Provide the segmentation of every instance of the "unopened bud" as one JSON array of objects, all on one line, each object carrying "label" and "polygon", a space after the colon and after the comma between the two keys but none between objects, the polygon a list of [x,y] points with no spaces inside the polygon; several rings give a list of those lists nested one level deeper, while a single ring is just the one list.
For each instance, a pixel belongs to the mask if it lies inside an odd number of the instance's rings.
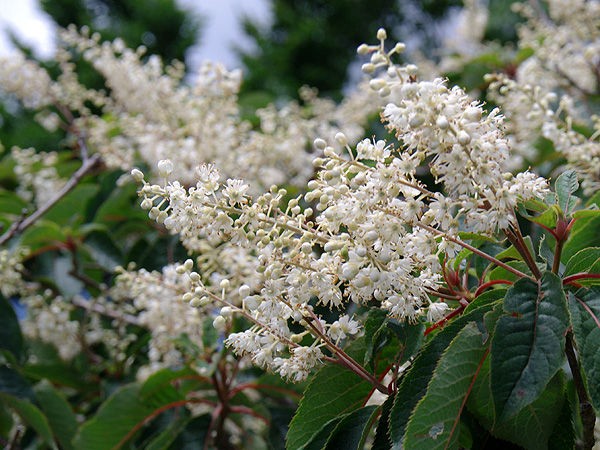
[{"label": "unopened bud", "polygon": [[138,169],[134,169],[131,171],[131,175],[136,182],[142,182],[144,179],[144,174]]},{"label": "unopened bud", "polygon": [[357,54],[362,55],[368,54],[369,50],[369,46],[367,44],[363,43],[357,49]]},{"label": "unopened bud", "polygon": [[173,164],[171,160],[166,159],[164,160],[160,160],[158,163],[158,167],[159,175],[164,178],[168,177],[172,172],[173,170]]},{"label": "unopened bud", "polygon": [[368,74],[372,73],[375,71],[376,67],[373,63],[366,63],[361,66],[361,68],[362,72]]},{"label": "unopened bud", "polygon": [[219,315],[213,321],[213,326],[215,329],[219,331],[223,331],[225,327],[226,323],[226,319],[223,316]]},{"label": "unopened bud", "polygon": [[314,140],[313,144],[315,148],[319,150],[323,150],[327,145],[326,141],[320,138],[318,138]]},{"label": "unopened bud", "polygon": [[335,136],[336,141],[341,145],[344,146],[348,145],[348,141],[344,133],[338,132]]}]

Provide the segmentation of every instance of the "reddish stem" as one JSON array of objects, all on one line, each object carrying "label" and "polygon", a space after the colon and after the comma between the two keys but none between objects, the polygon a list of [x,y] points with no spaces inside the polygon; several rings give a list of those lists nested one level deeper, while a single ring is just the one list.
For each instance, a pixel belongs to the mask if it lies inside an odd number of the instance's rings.
[{"label": "reddish stem", "polygon": [[239,406],[232,406],[228,409],[231,413],[244,414],[250,415],[260,419],[268,425],[269,424],[269,420],[267,418],[248,407],[237,405]]},{"label": "reddish stem", "polygon": [[580,273],[578,273],[564,278],[563,281],[563,285],[567,285],[571,284],[576,285],[575,281],[583,279],[600,279],[600,274]]},{"label": "reddish stem", "polygon": [[202,402],[198,399],[187,399],[169,403],[155,410],[139,422],[113,447],[113,450],[121,448],[136,432],[150,420],[162,413],[170,409],[177,408],[175,407],[183,406],[188,403],[198,403]]},{"label": "reddish stem", "polygon": [[462,304],[439,321],[435,323],[429,327],[425,330],[424,335],[426,336],[434,330],[443,326],[451,319],[456,316],[462,313],[467,306]]},{"label": "reddish stem", "polygon": [[514,283],[508,280],[501,279],[499,280],[492,280],[480,285],[477,289],[474,294],[475,299],[476,298],[488,288],[494,285],[501,284],[511,285]]}]

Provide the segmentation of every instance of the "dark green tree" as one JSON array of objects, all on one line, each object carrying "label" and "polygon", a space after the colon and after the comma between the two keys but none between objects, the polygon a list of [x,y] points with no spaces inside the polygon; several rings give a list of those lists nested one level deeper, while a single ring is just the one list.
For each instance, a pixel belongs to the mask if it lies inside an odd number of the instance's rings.
[{"label": "dark green tree", "polygon": [[[449,6],[461,3],[453,0],[429,0],[425,2],[408,2],[410,7],[398,1],[382,0],[271,0],[272,24],[267,28],[247,18],[243,23],[245,32],[252,40],[256,49],[252,51],[237,50],[247,71],[243,88],[243,92],[262,91],[274,96],[295,97],[300,87],[306,85],[318,88],[323,94],[338,98],[347,78],[348,65],[356,58],[355,48],[362,42],[373,42],[378,27],[385,27],[392,39],[407,39],[402,34],[404,25],[418,17],[419,23],[431,23],[443,16]],[[434,27],[418,26],[419,39],[425,42],[431,42],[435,33]]]},{"label": "dark green tree", "polygon": [[65,27],[72,23],[80,27],[85,25],[96,31],[100,32],[104,39],[112,40],[118,37],[122,38],[129,47],[134,48],[143,44],[148,48],[148,53],[159,55],[166,61],[174,59],[184,61],[186,50],[197,42],[200,23],[199,18],[191,13],[180,8],[175,0],[146,0],[142,2],[135,0],[40,0],[41,6],[59,26]]}]

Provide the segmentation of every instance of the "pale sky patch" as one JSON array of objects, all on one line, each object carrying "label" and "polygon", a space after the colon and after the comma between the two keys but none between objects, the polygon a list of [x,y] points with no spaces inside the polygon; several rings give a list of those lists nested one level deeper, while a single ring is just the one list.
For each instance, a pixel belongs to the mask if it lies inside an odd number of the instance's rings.
[{"label": "pale sky patch", "polygon": [[[189,49],[188,65],[193,68],[198,67],[202,61],[209,60],[222,63],[231,70],[241,65],[232,49],[233,45],[238,45],[245,49],[251,48],[251,42],[243,35],[240,19],[246,15],[262,23],[268,23],[270,19],[270,2],[266,0],[178,0],[179,4],[198,13],[204,20],[201,32],[201,43]],[[54,40],[55,30],[53,23],[41,9],[37,0],[0,0],[0,56],[10,54],[14,49],[6,33],[7,28],[11,30],[26,44],[33,48],[36,56],[43,58],[51,58],[55,48]]]}]

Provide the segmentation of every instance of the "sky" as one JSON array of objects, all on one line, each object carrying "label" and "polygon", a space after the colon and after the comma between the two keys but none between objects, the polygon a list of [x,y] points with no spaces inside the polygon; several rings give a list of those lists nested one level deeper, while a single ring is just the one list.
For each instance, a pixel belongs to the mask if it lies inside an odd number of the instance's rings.
[{"label": "sky", "polygon": [[[245,40],[238,20],[245,15],[264,23],[268,23],[270,17],[269,4],[268,0],[178,0],[179,4],[185,8],[191,9],[202,16],[205,20],[201,32],[201,43],[191,49],[187,62],[192,68],[197,67],[204,60],[209,60],[221,62],[231,69],[238,67],[239,63],[231,47],[234,43],[247,49],[251,42]],[[0,56],[10,54],[12,47],[5,31],[8,27],[27,44],[33,47],[37,56],[47,58],[52,56],[54,48],[53,36],[55,32],[50,21],[39,6],[37,0],[0,0]]]}]

